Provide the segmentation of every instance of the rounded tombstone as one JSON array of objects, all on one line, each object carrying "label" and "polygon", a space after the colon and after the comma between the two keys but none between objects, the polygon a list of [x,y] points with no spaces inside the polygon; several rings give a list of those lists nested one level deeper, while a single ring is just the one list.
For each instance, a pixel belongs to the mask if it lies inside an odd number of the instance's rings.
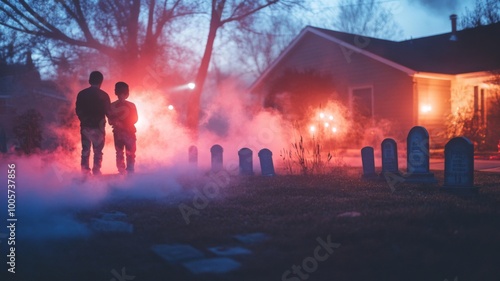
[{"label": "rounded tombstone", "polygon": [[274,176],[275,172],[272,157],[272,153],[269,149],[263,148],[265,149],[260,150],[258,154],[260,162],[262,175],[265,176]]},{"label": "rounded tombstone", "polygon": [[382,141],[381,145],[382,155],[382,174],[388,173],[399,174],[398,157],[397,148],[397,144],[395,140],[391,138],[387,138]]},{"label": "rounded tombstone", "polygon": [[362,166],[363,170],[363,177],[366,178],[376,177],[375,167],[374,154],[374,148],[369,146],[366,146],[361,149]]},{"label": "rounded tombstone", "polygon": [[240,175],[253,175],[253,161],[252,156],[253,158],[253,153],[251,149],[244,147],[246,148],[243,148],[238,151],[239,161],[239,167]]},{"label": "rounded tombstone", "polygon": [[423,174],[429,173],[429,135],[427,130],[423,127],[419,126],[414,126],[409,132],[407,138],[407,172],[412,174],[425,173]]},{"label": "rounded tombstone", "polygon": [[198,150],[196,146],[195,145],[191,145],[188,149],[188,162],[191,164],[197,164],[198,160]]},{"label": "rounded tombstone", "polygon": [[217,144],[215,145],[213,145],[210,150],[211,154],[211,164],[212,170],[213,172],[217,172],[223,169],[223,147]]},{"label": "rounded tombstone", "polygon": [[474,147],[472,142],[465,137],[455,137],[449,141],[445,146],[444,186],[448,187],[465,188],[473,187],[474,183]]}]

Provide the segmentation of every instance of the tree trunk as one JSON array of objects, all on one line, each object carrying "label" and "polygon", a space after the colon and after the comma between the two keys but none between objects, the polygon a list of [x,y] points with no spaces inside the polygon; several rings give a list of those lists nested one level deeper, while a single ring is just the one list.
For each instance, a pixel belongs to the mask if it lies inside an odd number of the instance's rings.
[{"label": "tree trunk", "polygon": [[216,18],[211,20],[209,32],[204,53],[201,62],[195,81],[196,86],[190,94],[187,112],[187,117],[186,124],[191,134],[192,139],[195,140],[198,138],[198,131],[200,111],[200,106],[201,96],[203,88],[208,72],[217,31],[220,23],[220,19]]}]

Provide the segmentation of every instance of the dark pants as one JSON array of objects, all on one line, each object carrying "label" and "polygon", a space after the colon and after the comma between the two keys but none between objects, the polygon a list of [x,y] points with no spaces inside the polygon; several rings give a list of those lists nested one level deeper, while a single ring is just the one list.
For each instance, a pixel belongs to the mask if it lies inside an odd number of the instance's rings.
[{"label": "dark pants", "polygon": [[[125,132],[114,130],[114,141],[116,153],[116,165],[120,173],[124,173],[126,169],[127,173],[133,173],[135,164],[136,142],[136,138],[135,133]],[[125,164],[124,151],[125,149],[126,161],[126,167]]]},{"label": "dark pants", "polygon": [[95,174],[100,174],[100,169],[101,169],[103,153],[102,152],[105,142],[105,131],[99,128],[95,128],[81,127],[81,140],[82,144],[81,161],[81,168],[83,172],[90,172],[89,160],[91,147],[93,148],[94,158],[92,172]]}]

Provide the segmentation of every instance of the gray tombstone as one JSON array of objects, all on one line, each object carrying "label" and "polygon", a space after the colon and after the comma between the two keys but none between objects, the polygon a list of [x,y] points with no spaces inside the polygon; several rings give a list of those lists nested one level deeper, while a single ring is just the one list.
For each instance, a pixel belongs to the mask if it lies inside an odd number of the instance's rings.
[{"label": "gray tombstone", "polygon": [[474,147],[472,142],[468,139],[464,137],[455,137],[449,141],[445,146],[445,160],[444,183],[443,190],[459,193],[477,193],[478,189],[474,185]]},{"label": "gray tombstone", "polygon": [[252,175],[254,174],[253,169],[253,161],[252,156],[253,158],[253,153],[251,149],[247,148],[243,148],[238,151],[239,161],[239,169],[240,175]]},{"label": "gray tombstone", "polygon": [[398,161],[397,144],[395,140],[391,138],[387,138],[382,141],[381,145],[382,155],[382,169],[381,176],[384,177],[386,173],[388,173],[396,175],[400,175],[398,165]]},{"label": "gray tombstone", "polygon": [[220,145],[216,144],[217,145],[213,145],[210,150],[211,152],[211,168],[212,172],[217,172],[222,170],[223,168],[223,149]]},{"label": "gray tombstone", "polygon": [[363,147],[361,150],[362,163],[363,169],[363,173],[362,177],[366,179],[372,179],[377,178],[377,175],[375,171],[374,151],[373,147],[366,146],[368,147]]},{"label": "gray tombstone", "polygon": [[259,151],[258,156],[260,160],[261,169],[263,177],[264,176],[274,176],[275,172],[272,157],[272,152],[268,149],[263,149]]},{"label": "gray tombstone", "polygon": [[188,160],[189,164],[195,165],[196,166],[198,162],[198,150],[196,146],[193,145],[189,147],[188,152]]},{"label": "gray tombstone", "polygon": [[427,130],[423,127],[419,126],[414,126],[409,132],[407,138],[407,173],[405,176],[405,182],[424,183],[437,183],[433,173],[430,173],[429,168],[430,155],[429,146],[429,135]]}]

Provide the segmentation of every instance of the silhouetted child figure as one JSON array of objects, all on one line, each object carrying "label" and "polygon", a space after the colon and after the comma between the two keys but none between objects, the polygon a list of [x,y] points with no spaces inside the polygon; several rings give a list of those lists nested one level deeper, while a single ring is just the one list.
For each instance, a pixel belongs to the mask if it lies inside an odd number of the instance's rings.
[{"label": "silhouetted child figure", "polygon": [[[136,145],[136,130],[135,125],[138,120],[137,110],[135,104],[126,100],[129,96],[129,86],[124,82],[117,82],[115,85],[115,93],[119,99],[111,103],[110,109],[109,122],[113,129],[114,141],[116,153],[116,164],[119,172],[122,174],[128,173],[129,174],[134,172]],[[123,150],[125,149],[126,159],[126,167],[125,164]]]}]

